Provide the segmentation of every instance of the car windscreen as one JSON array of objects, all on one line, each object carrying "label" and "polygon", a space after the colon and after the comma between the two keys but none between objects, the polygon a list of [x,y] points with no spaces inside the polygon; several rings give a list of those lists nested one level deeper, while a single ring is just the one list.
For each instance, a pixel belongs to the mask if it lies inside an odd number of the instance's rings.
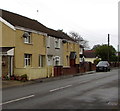
[{"label": "car windscreen", "polygon": [[103,65],[101,66],[105,65],[108,65],[108,63],[106,62],[100,62],[96,65],[100,66]]}]

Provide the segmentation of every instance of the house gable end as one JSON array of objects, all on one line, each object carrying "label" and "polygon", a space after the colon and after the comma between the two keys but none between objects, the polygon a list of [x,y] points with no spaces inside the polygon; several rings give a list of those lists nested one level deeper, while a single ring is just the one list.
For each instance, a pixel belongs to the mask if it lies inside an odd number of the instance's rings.
[{"label": "house gable end", "polygon": [[6,25],[11,28],[11,29],[16,30],[14,26],[2,18],[0,16],[0,22],[4,23]]}]

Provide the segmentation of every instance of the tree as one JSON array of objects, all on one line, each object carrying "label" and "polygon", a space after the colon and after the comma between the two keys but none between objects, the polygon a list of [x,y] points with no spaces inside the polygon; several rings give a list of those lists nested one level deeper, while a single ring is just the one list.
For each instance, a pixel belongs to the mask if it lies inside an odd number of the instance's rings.
[{"label": "tree", "polygon": [[89,48],[88,43],[88,41],[83,39],[83,38],[79,33],[72,31],[68,34],[70,34],[70,37],[74,39],[74,40],[85,48]]},{"label": "tree", "polygon": [[102,45],[98,44],[96,45],[94,45],[92,49],[93,50],[94,50]]},{"label": "tree", "polygon": [[101,58],[103,60],[108,60],[108,50],[109,52],[109,59],[112,60],[115,55],[116,51],[114,47],[112,45],[108,47],[109,46],[105,44],[100,46],[96,48],[95,47],[95,52],[97,56]]}]

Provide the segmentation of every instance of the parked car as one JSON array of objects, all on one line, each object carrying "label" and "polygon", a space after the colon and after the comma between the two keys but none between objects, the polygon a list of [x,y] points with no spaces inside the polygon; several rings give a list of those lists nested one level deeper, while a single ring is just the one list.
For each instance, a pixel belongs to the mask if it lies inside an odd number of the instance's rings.
[{"label": "parked car", "polygon": [[96,72],[103,71],[107,71],[105,72],[110,71],[110,63],[109,65],[108,61],[100,61],[96,66]]}]

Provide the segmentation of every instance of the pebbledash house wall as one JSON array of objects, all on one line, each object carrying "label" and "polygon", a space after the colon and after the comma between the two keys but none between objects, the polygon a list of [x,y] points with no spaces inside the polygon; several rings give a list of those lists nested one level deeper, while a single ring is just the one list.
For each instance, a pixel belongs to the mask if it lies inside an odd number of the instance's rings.
[{"label": "pebbledash house wall", "polygon": [[2,26],[2,36],[0,36],[1,40],[2,38],[2,44],[1,42],[0,47],[14,47],[15,45],[15,30],[9,27],[5,24],[1,22]]},{"label": "pebbledash house wall", "polygon": [[[63,65],[63,46],[62,39],[60,39],[59,38],[60,46],[59,48],[55,48],[55,39],[59,39],[58,38],[53,37],[49,36],[50,40],[50,43],[47,42],[47,46],[46,44],[47,50],[47,55],[59,56],[60,58],[60,65]],[[48,42],[48,38],[47,36],[47,40]],[[48,46],[49,43],[49,48]]]},{"label": "pebbledash house wall", "polygon": [[[59,56],[60,58],[60,64],[58,65],[63,65],[63,48],[62,39],[59,39],[60,43],[60,47],[59,48],[55,48],[55,40],[56,38],[51,36],[47,36],[49,37],[46,37],[46,53],[47,55],[46,58],[48,70],[48,77],[55,76],[54,73],[54,64],[55,66],[54,61],[54,57]],[[48,63],[48,57],[47,56],[48,56],[51,55],[52,57],[52,65],[49,66]]]},{"label": "pebbledash house wall", "polygon": [[[47,77],[47,72],[46,59],[44,65],[46,66],[42,67],[39,67],[39,55],[44,55],[46,58],[46,44],[45,40],[47,38],[43,35],[35,33],[32,32],[31,35],[31,43],[29,44],[24,43],[24,38],[22,37],[24,33],[24,31],[20,30],[16,30],[15,45],[15,59],[14,57],[15,61],[14,74],[17,75],[27,74],[29,80],[34,79]],[[27,67],[25,67],[24,62],[24,54],[30,54],[32,55],[31,62],[31,66]]]}]

